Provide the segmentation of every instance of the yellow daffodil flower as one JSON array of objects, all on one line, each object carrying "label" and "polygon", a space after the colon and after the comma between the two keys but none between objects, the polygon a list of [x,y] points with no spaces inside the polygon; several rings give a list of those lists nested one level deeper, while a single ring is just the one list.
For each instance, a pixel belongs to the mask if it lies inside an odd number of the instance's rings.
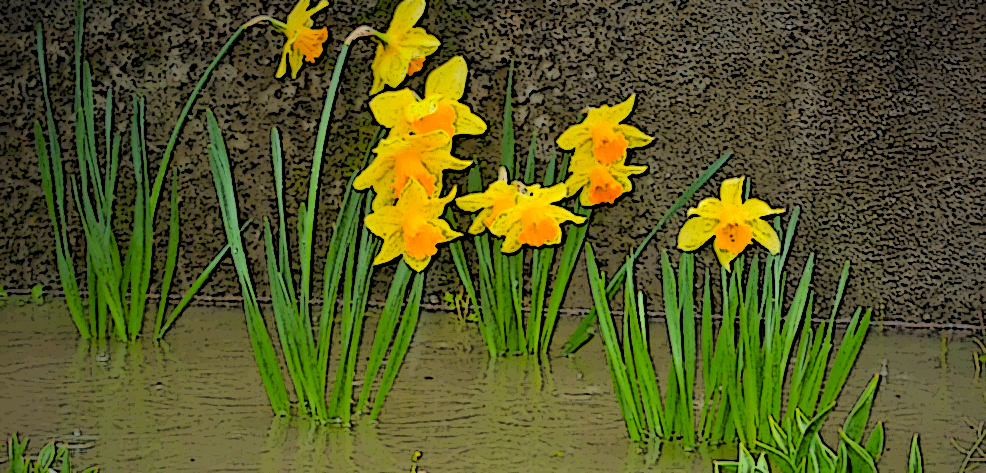
[{"label": "yellow daffodil flower", "polygon": [[314,14],[328,6],[328,1],[322,0],[313,9],[309,10],[310,0],[300,0],[288,16],[286,24],[268,17],[260,17],[269,20],[274,28],[284,34],[287,39],[284,46],[280,63],[275,77],[279,78],[285,75],[289,62],[292,70],[292,78],[295,79],[305,60],[312,63],[323,53],[323,43],[328,39],[327,28],[312,29],[313,22],[311,18]]},{"label": "yellow daffodil flower", "polygon": [[370,92],[371,96],[384,89],[384,85],[396,88],[408,76],[422,69],[425,58],[436,51],[440,44],[437,38],[429,34],[422,28],[414,26],[423,14],[425,7],[425,0],[404,0],[398,4],[391,22],[385,33],[374,32],[374,35],[378,42],[375,57],[371,67],[374,75],[374,80]]},{"label": "yellow daffodil flower", "polygon": [[425,96],[422,100],[412,91],[407,89],[379,94],[370,101],[370,108],[379,124],[391,129],[394,134],[404,134],[408,133],[423,134],[436,130],[444,130],[451,136],[462,134],[483,134],[487,127],[483,120],[472,112],[468,106],[459,102],[464,92],[467,75],[466,61],[461,56],[456,56],[430,73],[426,79]]},{"label": "yellow daffodil flower", "polygon": [[630,125],[619,124],[633,111],[635,100],[635,93],[624,102],[612,107],[604,105],[598,108],[590,109],[582,123],[574,125],[561,134],[557,140],[559,147],[566,150],[575,150],[575,155],[590,154],[601,164],[610,165],[617,162],[626,157],[626,149],[635,148],[649,144],[653,139],[635,127]]},{"label": "yellow daffodil flower", "polygon": [[377,156],[372,162],[354,181],[354,188],[360,190],[372,187],[377,195],[373,203],[373,208],[390,205],[398,198],[411,179],[420,183],[428,196],[436,196],[442,188],[442,175],[445,170],[459,170],[467,168],[472,162],[459,159],[451,155],[451,138],[445,131],[440,130],[422,135],[410,135],[398,138],[383,139],[373,151]]},{"label": "yellow daffodil flower", "polygon": [[494,221],[505,211],[515,206],[520,192],[517,185],[508,183],[504,180],[496,180],[483,193],[475,193],[463,196],[456,199],[457,206],[464,211],[471,212],[480,211],[474,219],[468,231],[472,234],[479,234],[491,227]]},{"label": "yellow daffodil flower", "polygon": [[613,204],[621,195],[632,191],[632,184],[628,176],[642,173],[647,170],[647,166],[628,166],[624,164],[626,158],[621,158],[617,162],[607,165],[602,164],[586,154],[575,154],[572,159],[570,167],[571,177],[566,181],[570,195],[573,195],[581,189],[580,202],[584,207],[591,207],[603,203]]},{"label": "yellow daffodil flower", "polygon": [[686,221],[678,236],[678,247],[685,251],[694,251],[701,247],[711,238],[715,238],[713,244],[717,257],[722,265],[729,271],[731,261],[755,240],[761,244],[774,254],[778,253],[781,247],[778,235],[768,222],[760,219],[763,217],[783,213],[785,209],[773,209],[765,202],[755,198],[742,201],[743,185],[744,177],[726,179],[721,185],[720,198],[707,198],[701,201],[698,207],[689,209],[688,214],[698,216]]},{"label": "yellow daffodil flower", "polygon": [[454,240],[463,235],[453,230],[441,216],[446,206],[455,196],[455,188],[443,198],[431,197],[419,181],[411,180],[403,190],[395,205],[379,208],[365,218],[365,225],[370,231],[384,240],[380,250],[372,263],[376,265],[388,262],[399,256],[403,255],[405,262],[416,271],[423,271],[437,252],[437,245]]},{"label": "yellow daffodil flower", "polygon": [[562,183],[551,187],[542,188],[538,185],[533,185],[526,188],[526,192],[517,196],[515,205],[503,211],[492,223],[489,230],[496,235],[501,235],[505,238],[501,251],[506,254],[516,252],[523,245],[537,247],[559,243],[562,235],[560,224],[567,221],[582,224],[586,219],[554,204],[568,195],[566,184]]}]

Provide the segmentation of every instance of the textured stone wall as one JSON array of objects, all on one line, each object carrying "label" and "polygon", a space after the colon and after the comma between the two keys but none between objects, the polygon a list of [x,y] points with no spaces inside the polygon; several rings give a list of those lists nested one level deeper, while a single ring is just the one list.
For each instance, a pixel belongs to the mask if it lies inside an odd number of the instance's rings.
[{"label": "textured stone wall", "polygon": [[[475,159],[489,177],[497,160],[508,63],[516,60],[515,100],[518,143],[526,143],[535,130],[540,136],[539,157],[548,157],[554,141],[583,107],[616,103],[636,92],[638,107],[628,121],[656,138],[652,146],[631,152],[630,162],[649,165],[649,173],[636,179],[634,195],[596,213],[589,238],[608,272],[613,272],[687,185],[725,149],[737,153],[700,196],[712,196],[723,177],[751,176],[755,195],[778,207],[803,209],[790,267],[799,272],[810,251],[817,256],[818,315],[825,314],[845,259],[855,264],[845,304],[884,307],[886,320],[972,323],[986,296],[986,264],[984,100],[986,96],[986,7],[973,0],[843,2],[834,0],[777,2],[693,0],[630,2],[588,1],[495,2],[432,0],[420,24],[444,41],[441,50],[426,63],[426,71],[455,55],[465,56],[471,69],[465,101],[491,125],[486,136],[456,138],[456,154]],[[183,236],[176,285],[182,291],[225,242],[206,152],[205,108],[212,108],[222,126],[231,155],[243,219],[277,218],[270,161],[270,128],[277,125],[283,137],[289,210],[304,198],[319,113],[339,44],[352,28],[362,23],[385,29],[396,2],[334,1],[314,19],[330,29],[326,55],[294,80],[273,79],[284,37],[265,26],[246,30],[203,91],[178,142],[172,165],[179,173]],[[0,147],[4,156],[0,162],[0,281],[6,288],[60,287],[30,127],[44,112],[32,22],[43,21],[51,92],[69,175],[78,175],[71,137],[73,2],[62,0],[45,5],[16,0],[7,3],[0,43]],[[163,2],[98,0],[88,3],[84,55],[92,64],[100,107],[107,88],[113,86],[115,127],[127,137],[132,95],[146,97],[149,157],[156,167],[181,107],[201,73],[236,27],[259,13],[284,18],[294,4],[279,0]],[[362,41],[351,49],[331,127],[317,224],[326,230],[335,217],[344,183],[376,128],[367,108],[372,46]],[[674,238],[685,217],[682,211],[648,248],[637,272],[643,288],[656,297],[659,250],[668,249],[675,258]],[[127,145],[118,193],[118,236],[126,242],[134,189]],[[254,225],[245,237],[260,293],[267,294],[260,225]],[[202,292],[211,295],[239,295],[233,267],[227,260]],[[431,273],[430,291],[437,293],[456,282],[446,251]],[[588,306],[581,264],[566,304],[570,307]],[[163,265],[167,201],[158,210],[159,260]],[[699,266],[717,268],[710,248],[698,253]],[[316,253],[324,254],[328,231],[321,231]],[[73,232],[73,246],[81,256],[79,232]],[[448,183],[465,183],[463,174],[449,176]],[[422,90],[424,79],[415,76],[410,86]]]}]

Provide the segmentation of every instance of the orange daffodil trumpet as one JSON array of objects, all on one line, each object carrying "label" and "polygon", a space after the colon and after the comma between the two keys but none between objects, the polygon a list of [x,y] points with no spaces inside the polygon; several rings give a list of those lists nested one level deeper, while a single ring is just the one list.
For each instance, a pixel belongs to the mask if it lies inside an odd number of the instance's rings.
[{"label": "orange daffodil trumpet", "polygon": [[323,45],[328,38],[327,28],[311,29],[314,23],[311,18],[314,14],[328,6],[328,0],[322,0],[313,8],[309,10],[310,0],[300,0],[289,14],[285,23],[267,16],[259,16],[248,22],[246,27],[265,20],[270,22],[273,28],[286,36],[286,41],[283,48],[281,60],[275,77],[282,78],[287,71],[289,63],[292,71],[292,78],[296,79],[304,61],[312,63],[324,52]]},{"label": "orange daffodil trumpet", "polygon": [[484,121],[472,112],[468,106],[459,102],[464,93],[468,70],[465,60],[460,56],[456,56],[430,73],[426,80],[424,98],[420,98],[412,91],[407,89],[379,94],[370,101],[370,107],[376,120],[382,125],[391,129],[393,134],[424,134],[437,130],[443,130],[450,136],[465,134],[479,135],[485,132],[487,127]]},{"label": "orange daffodil trumpet", "polygon": [[395,88],[407,77],[422,69],[425,58],[436,51],[440,45],[440,41],[422,28],[414,26],[423,14],[425,7],[425,0],[404,0],[398,4],[391,22],[386,32],[382,33],[374,31],[374,36],[378,43],[374,60],[371,67],[374,77],[370,95],[380,92],[385,85]]},{"label": "orange daffodil trumpet", "polygon": [[647,166],[625,166],[622,161],[607,166],[599,163],[591,155],[575,153],[572,158],[570,169],[571,175],[567,182],[572,196],[581,188],[580,202],[583,206],[589,207],[604,203],[613,204],[622,195],[632,190],[632,184],[628,176],[642,173],[647,170]]},{"label": "orange daffodil trumpet", "polygon": [[463,235],[451,229],[448,223],[440,218],[445,207],[455,196],[455,188],[446,196],[441,198],[431,197],[417,180],[410,180],[401,193],[395,205],[377,209],[365,218],[365,225],[370,231],[384,240],[380,251],[374,260],[374,265],[388,262],[402,255],[409,267],[419,272],[425,269],[433,256],[437,253],[437,245],[451,241]]},{"label": "orange daffodil trumpet", "polygon": [[685,251],[694,251],[701,247],[710,239],[714,238],[713,245],[720,263],[729,271],[731,262],[755,240],[774,254],[780,251],[781,245],[777,233],[762,217],[783,213],[784,209],[772,209],[766,202],[754,198],[742,201],[744,176],[725,180],[721,185],[720,198],[706,198],[699,203],[698,207],[689,209],[688,215],[697,215],[685,222],[678,236],[678,247]]},{"label": "orange daffodil trumpet", "polygon": [[620,123],[632,112],[636,95],[631,95],[626,101],[612,107],[604,105],[598,108],[590,109],[583,122],[572,126],[557,139],[557,144],[563,149],[574,151],[570,167],[571,176],[567,182],[570,196],[582,189],[580,200],[583,206],[589,207],[603,203],[613,204],[616,199],[633,189],[629,176],[646,172],[646,166],[626,166],[627,149],[641,147],[650,143],[653,139],[633,126]]},{"label": "orange daffodil trumpet", "polygon": [[491,184],[485,192],[463,196],[456,200],[457,205],[463,210],[471,212],[479,211],[468,232],[478,234],[488,228],[494,235],[505,238],[501,251],[506,254],[517,252],[523,245],[538,247],[560,243],[562,234],[560,224],[569,221],[579,224],[584,223],[586,219],[554,204],[568,196],[568,190],[564,183],[545,188],[539,185],[525,186],[521,182],[507,183],[505,168],[500,168],[500,179]]}]

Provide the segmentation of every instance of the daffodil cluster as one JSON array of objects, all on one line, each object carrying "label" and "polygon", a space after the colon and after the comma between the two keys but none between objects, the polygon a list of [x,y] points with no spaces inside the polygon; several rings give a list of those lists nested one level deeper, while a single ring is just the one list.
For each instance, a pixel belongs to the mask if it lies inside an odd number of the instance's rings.
[{"label": "daffodil cluster", "polygon": [[561,149],[574,150],[569,170],[571,174],[566,182],[544,189],[539,186],[525,186],[521,183],[508,184],[505,173],[483,193],[464,196],[457,199],[457,205],[465,211],[480,211],[469,230],[476,235],[487,229],[495,235],[506,238],[502,249],[504,253],[515,252],[522,244],[534,247],[559,243],[561,236],[560,224],[569,221],[582,225],[586,219],[553,204],[581,191],[580,203],[586,208],[603,203],[613,203],[622,195],[633,190],[628,176],[646,171],[646,166],[626,166],[627,149],[644,146],[653,140],[634,126],[620,124],[632,111],[635,98],[633,94],[628,100],[614,107],[604,106],[589,111],[584,121],[569,128],[556,140]]},{"label": "daffodil cluster", "polygon": [[[370,108],[377,122],[390,130],[374,150],[376,158],[354,181],[354,188],[360,190],[373,188],[376,195],[372,205],[373,212],[364,220],[368,229],[385,241],[373,264],[382,264],[402,255],[412,269],[422,271],[437,252],[437,245],[451,241],[460,236],[441,217],[446,205],[455,197],[455,187],[443,198],[443,173],[448,170],[463,170],[472,164],[452,155],[452,137],[462,134],[483,134],[487,125],[465,105],[459,102],[463,95],[468,72],[466,61],[461,57],[454,57],[428,74],[423,98],[408,88],[377,94],[370,102]],[[421,69],[425,57],[438,47],[438,40],[421,29],[413,26],[423,13],[424,0],[405,0],[398,6],[393,20],[386,33],[374,33],[379,43],[373,65],[374,83],[371,94],[383,89],[384,85],[399,86],[405,77]]]},{"label": "daffodil cluster", "polygon": [[554,204],[568,196],[566,184],[562,183],[546,188],[536,185],[526,186],[518,181],[508,185],[505,169],[501,168],[500,179],[491,184],[485,192],[466,195],[456,200],[457,205],[463,210],[470,212],[479,212],[469,229],[469,233],[478,234],[488,229],[492,234],[505,239],[500,251],[507,254],[516,252],[524,245],[535,247],[560,243],[562,234],[560,224],[570,221],[579,224],[584,223],[586,219]]},{"label": "daffodil cluster", "polygon": [[650,143],[653,139],[635,127],[619,123],[628,117],[634,108],[635,94],[624,102],[612,107],[606,105],[589,110],[583,122],[570,127],[556,140],[560,148],[567,150],[574,150],[569,170],[571,174],[567,182],[569,195],[573,195],[581,190],[580,202],[585,208],[604,203],[612,204],[622,195],[633,190],[629,176],[646,172],[646,166],[629,166],[625,164],[627,157],[627,149],[641,147]]}]

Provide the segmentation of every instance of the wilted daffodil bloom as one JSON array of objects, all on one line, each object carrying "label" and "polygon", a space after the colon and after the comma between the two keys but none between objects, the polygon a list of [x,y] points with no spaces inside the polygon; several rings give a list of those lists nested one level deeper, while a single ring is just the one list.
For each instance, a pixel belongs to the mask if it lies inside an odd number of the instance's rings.
[{"label": "wilted daffodil bloom", "polygon": [[430,196],[419,182],[412,180],[405,187],[395,205],[379,208],[365,218],[365,225],[371,232],[383,239],[383,244],[373,263],[382,264],[402,255],[409,267],[419,272],[425,269],[433,256],[437,253],[437,245],[454,240],[463,235],[453,230],[441,216],[446,206],[455,196],[455,188],[445,197],[439,198]]},{"label": "wilted daffodil bloom", "polygon": [[720,199],[708,198],[701,201],[698,207],[689,209],[688,214],[698,216],[686,221],[678,236],[678,247],[685,251],[694,251],[704,245],[709,239],[714,237],[713,247],[720,262],[728,271],[732,262],[754,239],[774,254],[780,252],[780,243],[778,235],[768,222],[760,219],[763,217],[783,213],[785,209],[773,209],[765,202],[756,198],[742,201],[743,185],[743,177],[726,179],[721,185]]},{"label": "wilted daffodil bloom", "polygon": [[372,187],[377,194],[373,204],[373,209],[390,204],[399,196],[411,179],[417,181],[428,196],[435,196],[442,188],[442,175],[445,170],[459,170],[467,168],[472,162],[459,159],[451,155],[451,137],[444,131],[439,130],[423,135],[411,135],[383,140],[373,151],[377,156],[356,179],[353,184],[354,188],[360,190]]},{"label": "wilted daffodil bloom", "polygon": [[461,56],[456,56],[430,73],[426,81],[425,95],[422,100],[412,91],[407,89],[379,94],[370,101],[370,107],[378,123],[392,130],[394,134],[404,134],[408,133],[423,134],[436,130],[444,130],[451,136],[462,134],[483,134],[487,127],[483,120],[472,112],[468,106],[459,102],[464,93],[467,71],[466,61]]},{"label": "wilted daffodil bloom", "polygon": [[303,61],[314,62],[323,52],[323,43],[328,39],[327,28],[312,29],[313,22],[311,18],[314,14],[328,6],[328,1],[322,0],[313,9],[309,10],[310,0],[301,0],[289,14],[286,22],[281,22],[268,16],[259,16],[247,24],[252,24],[265,20],[270,21],[273,28],[285,35],[287,39],[284,46],[280,63],[275,77],[279,78],[285,75],[289,62],[292,70],[292,78],[296,78],[299,71],[303,65]]},{"label": "wilted daffodil bloom", "polygon": [[456,199],[457,206],[464,211],[471,212],[480,211],[474,219],[468,231],[472,234],[479,234],[491,227],[494,221],[505,211],[515,206],[520,192],[518,185],[506,182],[506,169],[502,167],[500,172],[501,178],[490,185],[484,192],[465,195]]},{"label": "wilted daffodil bloom", "polygon": [[632,184],[628,176],[642,173],[647,170],[647,166],[626,166],[624,157],[609,165],[602,164],[588,155],[576,153],[573,157],[570,167],[571,175],[566,182],[568,187],[569,195],[573,195],[581,189],[580,201],[583,206],[589,207],[604,203],[613,204],[622,194],[632,191]]},{"label": "wilted daffodil bloom", "polygon": [[648,145],[653,139],[631,125],[619,124],[632,112],[635,101],[635,95],[631,95],[626,101],[612,107],[606,105],[589,110],[583,122],[569,128],[557,139],[557,143],[562,149],[575,150],[575,155],[586,154],[591,154],[599,164],[608,165],[616,163],[626,157],[626,149]]},{"label": "wilted daffodil bloom", "polygon": [[440,44],[437,38],[429,34],[422,28],[413,26],[423,14],[425,7],[425,0],[403,0],[398,4],[391,22],[385,33],[374,32],[374,36],[378,43],[374,60],[371,67],[374,75],[374,80],[369,95],[375,94],[383,89],[385,85],[396,88],[408,76],[422,69],[425,58],[436,51]]},{"label": "wilted daffodil bloom", "polygon": [[502,235],[505,239],[501,249],[502,253],[513,253],[520,249],[522,245],[537,247],[559,243],[562,235],[560,224],[567,221],[582,224],[586,219],[558,206],[552,204],[565,198],[567,194],[566,185],[562,183],[548,188],[542,188],[538,185],[529,186],[517,196],[515,205],[503,211],[492,223],[489,228],[492,234]]}]

